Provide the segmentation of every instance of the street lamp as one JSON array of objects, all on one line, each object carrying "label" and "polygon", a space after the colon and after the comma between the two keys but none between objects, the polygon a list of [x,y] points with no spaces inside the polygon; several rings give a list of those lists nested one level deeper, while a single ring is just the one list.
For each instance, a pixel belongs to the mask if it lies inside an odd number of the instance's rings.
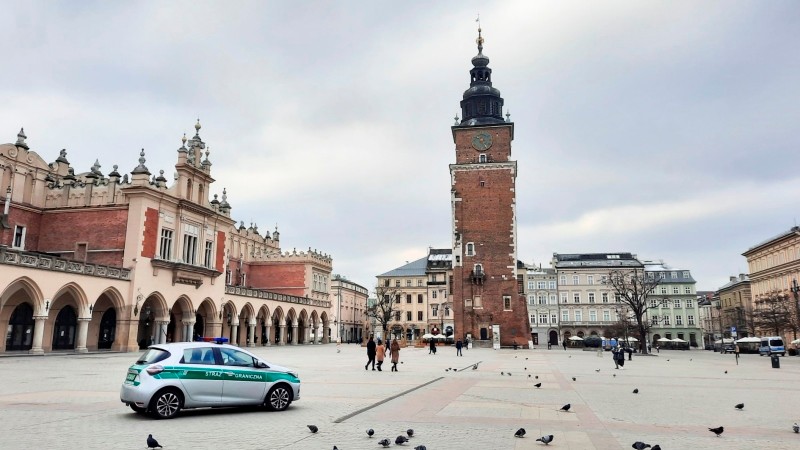
[{"label": "street lamp", "polygon": [[[796,320],[800,321],[800,286],[795,278],[792,281],[792,285],[790,288],[790,290],[793,294],[795,302],[796,316]],[[797,339],[797,332],[795,328],[794,334],[794,338]]]},{"label": "street lamp", "polygon": [[720,299],[716,306],[717,312],[718,310],[718,315],[720,326],[720,342],[721,340],[720,349],[720,353],[724,347],[724,335],[722,322],[721,305],[721,299]]}]

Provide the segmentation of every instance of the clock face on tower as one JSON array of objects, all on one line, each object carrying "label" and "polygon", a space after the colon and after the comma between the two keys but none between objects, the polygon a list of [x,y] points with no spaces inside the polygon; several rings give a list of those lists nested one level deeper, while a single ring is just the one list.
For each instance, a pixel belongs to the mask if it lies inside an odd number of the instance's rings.
[{"label": "clock face on tower", "polygon": [[479,151],[484,151],[490,148],[492,144],[492,138],[490,134],[483,132],[474,136],[472,140],[472,147]]}]

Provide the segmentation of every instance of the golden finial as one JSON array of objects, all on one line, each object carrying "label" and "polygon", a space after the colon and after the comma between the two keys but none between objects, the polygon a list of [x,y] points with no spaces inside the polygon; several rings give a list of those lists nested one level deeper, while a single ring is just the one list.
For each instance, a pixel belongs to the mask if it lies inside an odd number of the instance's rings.
[{"label": "golden finial", "polygon": [[478,24],[478,37],[476,40],[476,42],[478,46],[479,53],[483,52],[482,51],[483,44],[484,40],[481,35],[480,16],[479,18],[479,14],[476,20]]}]

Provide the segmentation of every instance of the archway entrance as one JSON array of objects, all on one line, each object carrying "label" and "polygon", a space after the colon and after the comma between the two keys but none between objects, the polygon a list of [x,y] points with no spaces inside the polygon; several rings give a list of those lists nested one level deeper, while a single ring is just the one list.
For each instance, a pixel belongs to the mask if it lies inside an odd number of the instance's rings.
[{"label": "archway entrance", "polygon": [[198,312],[195,316],[195,321],[192,340],[195,340],[200,337],[204,336],[205,325],[203,316]]},{"label": "archway entrance", "polygon": [[109,308],[103,315],[101,319],[98,340],[98,349],[110,349],[115,339],[116,323],[116,313],[114,308]]},{"label": "archway entrance", "polygon": [[280,318],[276,317],[273,322],[274,342],[272,343],[276,344],[276,345],[280,343]]},{"label": "archway entrance", "polygon": [[154,330],[155,326],[154,322],[155,314],[152,308],[148,304],[148,306],[143,307],[139,321],[137,338],[138,338],[139,349],[142,350],[147,348],[153,344]]},{"label": "archway entrance", "polygon": [[480,330],[480,340],[487,340],[488,338],[488,329],[484,327],[483,326]]},{"label": "archway entrance", "polygon": [[298,337],[297,342],[300,344],[305,344],[305,332],[304,334],[305,326],[305,319],[299,317],[298,322],[298,328],[297,326],[298,333]]},{"label": "archway entrance", "polygon": [[52,348],[55,350],[74,349],[75,347],[75,332],[77,324],[77,317],[72,306],[67,305],[62,308],[57,315],[54,328]]},{"label": "archway entrance", "polygon": [[287,317],[285,322],[286,328],[286,343],[289,344],[294,342],[294,329],[292,326],[292,322],[291,318]]},{"label": "archway entrance", "polygon": [[552,329],[549,333],[549,343],[552,345],[557,345],[558,343],[558,336],[557,331],[553,330]]},{"label": "archway entrance", "polygon": [[22,303],[15,308],[10,318],[8,326],[6,345],[6,351],[27,350],[31,350],[35,322],[33,318],[33,309],[29,303]]}]

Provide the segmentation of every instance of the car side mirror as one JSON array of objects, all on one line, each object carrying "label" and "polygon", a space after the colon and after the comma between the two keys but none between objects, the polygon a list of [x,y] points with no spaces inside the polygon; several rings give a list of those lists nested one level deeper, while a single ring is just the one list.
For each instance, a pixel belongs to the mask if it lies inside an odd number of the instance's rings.
[{"label": "car side mirror", "polygon": [[262,362],[259,362],[258,364],[258,368],[269,368],[269,367],[266,363]]}]

